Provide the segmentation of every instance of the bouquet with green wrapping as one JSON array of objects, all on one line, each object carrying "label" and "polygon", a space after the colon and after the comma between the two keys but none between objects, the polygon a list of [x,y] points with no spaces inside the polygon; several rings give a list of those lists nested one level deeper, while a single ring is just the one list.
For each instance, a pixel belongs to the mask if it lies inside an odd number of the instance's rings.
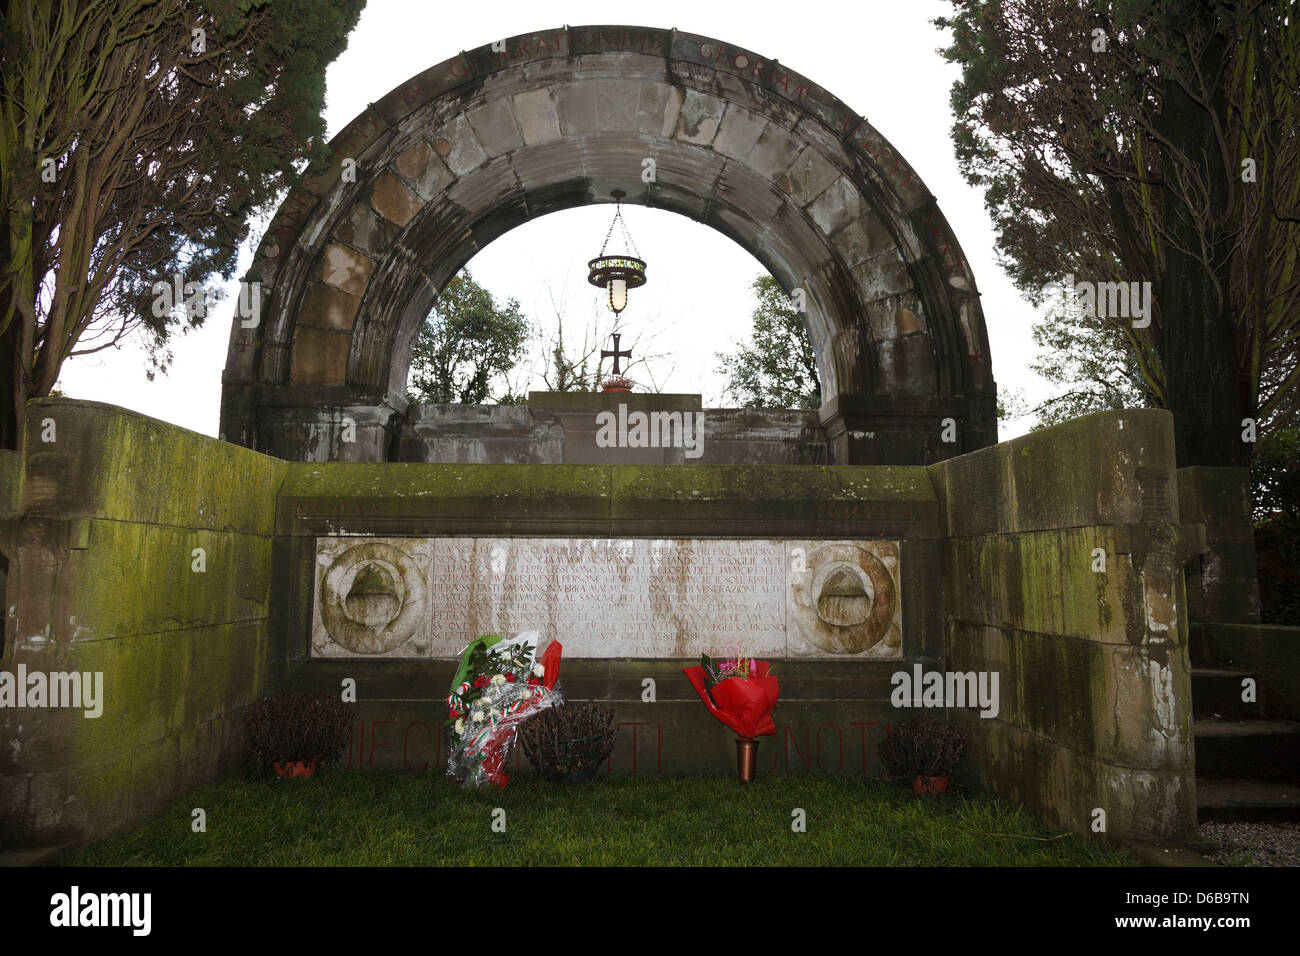
[{"label": "bouquet with green wrapping", "polygon": [[447,700],[449,711],[445,725],[448,742],[448,775],[478,787],[487,782],[503,789],[510,778],[504,773],[505,760],[515,742],[520,722],[564,701],[556,685],[563,645],[554,640],[540,658],[535,655],[539,632],[527,631],[509,639],[496,635],[481,636],[465,648]]}]

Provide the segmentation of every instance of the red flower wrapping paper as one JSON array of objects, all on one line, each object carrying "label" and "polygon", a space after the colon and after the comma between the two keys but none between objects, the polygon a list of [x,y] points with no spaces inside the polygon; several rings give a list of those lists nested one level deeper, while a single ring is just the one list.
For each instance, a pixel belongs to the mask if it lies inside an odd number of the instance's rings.
[{"label": "red flower wrapping paper", "polygon": [[769,664],[765,661],[754,661],[756,676],[748,678],[732,677],[715,684],[711,692],[707,686],[704,667],[697,665],[682,670],[712,715],[744,739],[775,734],[775,725],[770,713],[780,697],[777,678],[769,675]]}]

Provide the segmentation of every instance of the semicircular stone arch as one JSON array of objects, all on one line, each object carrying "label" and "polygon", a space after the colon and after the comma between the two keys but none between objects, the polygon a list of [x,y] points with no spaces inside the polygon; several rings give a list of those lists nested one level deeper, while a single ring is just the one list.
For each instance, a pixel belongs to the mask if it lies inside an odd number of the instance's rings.
[{"label": "semicircular stone arch", "polygon": [[[465,52],[412,78],[366,109],[332,140],[329,165],[311,169],[283,202],[264,236],[246,279],[259,284],[257,317],[234,317],[223,381],[221,437],[286,459],[392,459],[406,408],[404,390],[415,334],[441,288],[471,257],[496,238],[529,219],[575,206],[612,201],[611,191],[622,189],[630,202],[676,212],[717,229],[752,253],[789,292],[801,287],[822,386],[821,422],[833,463],[925,463],[996,442],[995,392],[984,322],[973,275],[948,224],[912,168],[868,122],[811,81],[749,50],[676,30],[591,26],[530,33]],[[345,452],[331,438],[345,419],[355,422],[359,438]]]}]

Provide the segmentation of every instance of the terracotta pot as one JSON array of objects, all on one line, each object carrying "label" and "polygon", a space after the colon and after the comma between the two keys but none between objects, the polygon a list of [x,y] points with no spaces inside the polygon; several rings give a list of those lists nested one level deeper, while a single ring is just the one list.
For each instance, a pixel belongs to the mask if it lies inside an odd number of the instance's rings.
[{"label": "terracotta pot", "polygon": [[615,387],[608,387],[602,386],[602,392],[611,393],[611,392],[622,393],[631,393],[631,388]]},{"label": "terracotta pot", "polygon": [[271,765],[277,777],[284,778],[313,777],[316,769],[316,760],[309,761],[275,762]]},{"label": "terracotta pot", "polygon": [[947,793],[951,776],[931,776],[917,775],[913,781],[913,791],[919,795],[943,795]]},{"label": "terracotta pot", "polygon": [[738,738],[736,740],[738,772],[740,783],[745,784],[752,782],[755,774],[757,753],[759,744],[757,739]]}]

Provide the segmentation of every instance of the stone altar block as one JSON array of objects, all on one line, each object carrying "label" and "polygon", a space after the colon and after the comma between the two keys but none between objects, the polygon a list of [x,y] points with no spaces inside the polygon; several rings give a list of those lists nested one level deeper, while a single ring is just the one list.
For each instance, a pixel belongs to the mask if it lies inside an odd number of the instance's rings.
[{"label": "stone altar block", "polygon": [[453,659],[478,634],[541,630],[544,639],[561,639],[568,658],[694,658],[737,651],[764,658],[901,658],[899,542],[772,539],[405,537],[317,537],[313,608],[312,657]]}]

